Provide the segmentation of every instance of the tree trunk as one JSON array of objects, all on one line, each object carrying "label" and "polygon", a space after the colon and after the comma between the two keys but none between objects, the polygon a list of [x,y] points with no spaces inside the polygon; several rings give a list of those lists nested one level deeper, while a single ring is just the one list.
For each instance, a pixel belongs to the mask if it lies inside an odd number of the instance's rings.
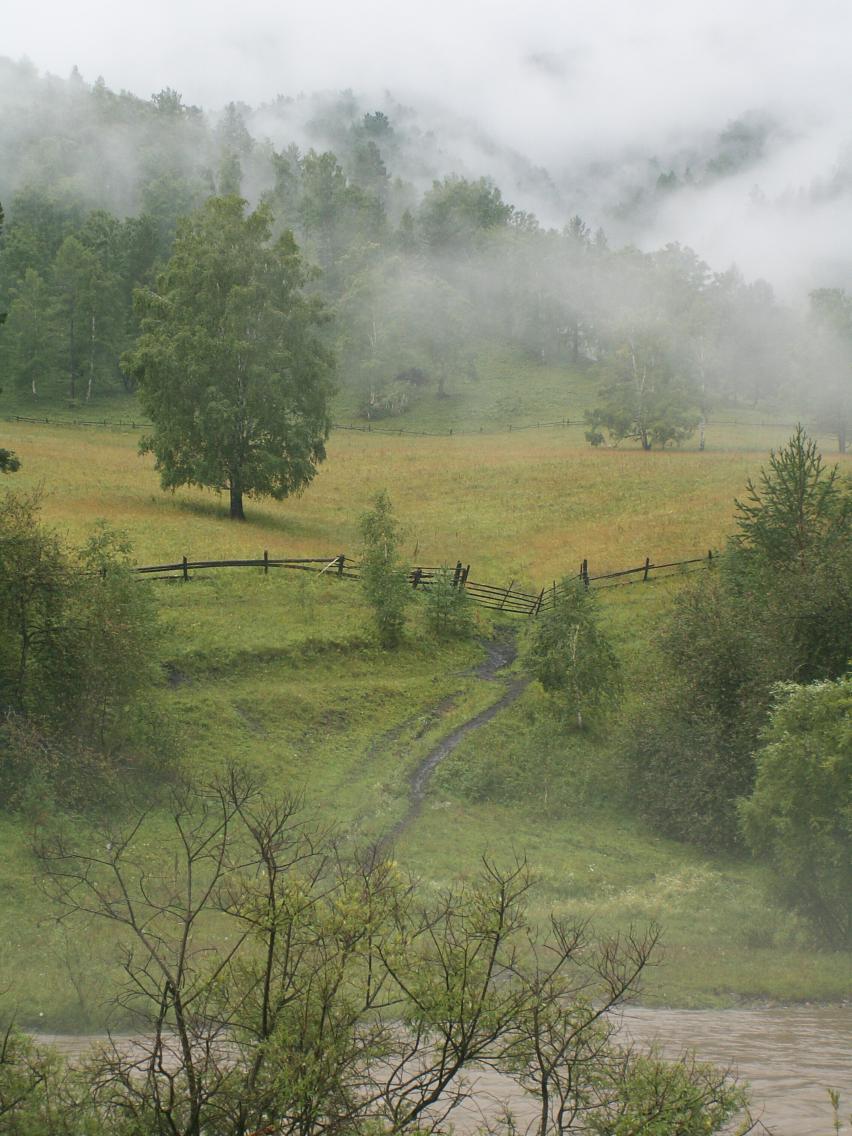
[{"label": "tree trunk", "polygon": [[845,425],[840,425],[838,429],[838,452],[845,455],[847,447],[847,433]]},{"label": "tree trunk", "polygon": [[70,325],[69,346],[69,397],[73,402],[76,398],[76,383],[75,360],[76,355],[75,334],[75,328],[73,318]]},{"label": "tree trunk", "polygon": [[91,327],[89,351],[89,375],[86,394],[86,400],[87,404],[91,400],[94,382],[95,364],[96,317],[94,312],[91,313]]},{"label": "tree trunk", "polygon": [[237,482],[232,481],[230,487],[230,519],[234,520],[245,521],[245,516],[243,508],[243,496],[241,487]]}]

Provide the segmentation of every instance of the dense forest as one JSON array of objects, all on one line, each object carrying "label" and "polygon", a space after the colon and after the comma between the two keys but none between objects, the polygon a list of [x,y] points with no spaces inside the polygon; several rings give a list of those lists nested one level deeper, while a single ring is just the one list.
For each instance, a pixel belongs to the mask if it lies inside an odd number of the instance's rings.
[{"label": "dense forest", "polygon": [[[657,196],[739,172],[759,155],[772,124],[753,118],[730,124],[700,152],[675,156],[671,169],[651,160],[613,197],[594,203],[585,188],[589,172],[579,172],[571,193],[517,156],[491,147],[491,164],[519,194],[562,222],[546,225],[508,200],[500,184],[467,169],[451,132],[445,140],[420,125],[415,112],[386,99],[384,109],[368,109],[351,93],[278,100],[257,110],[233,103],[212,117],[167,88],[147,100],[80,78],[41,77],[28,64],[0,61],[4,109],[0,129],[0,199],[6,211],[0,251],[0,310],[8,313],[0,347],[3,386],[22,404],[83,403],[134,387],[122,360],[139,331],[133,289],[150,285],[170,254],[178,222],[212,196],[238,195],[269,208],[276,232],[291,229],[304,257],[316,269],[311,286],[334,316],[324,335],[338,356],[338,381],[346,406],[366,420],[402,415],[418,400],[436,398],[483,379],[482,352],[499,345],[533,360],[585,369],[598,385],[598,406],[589,417],[588,440],[598,444],[632,438],[647,448],[680,440],[720,408],[739,402],[798,415],[814,425],[837,430],[841,450],[850,413],[847,375],[852,351],[852,298],[839,288],[818,288],[796,308],[780,302],[766,280],[746,280],[735,267],[713,272],[698,252],[675,243],[649,252],[608,240],[608,231],[624,232],[625,218],[646,219]],[[570,210],[580,201],[593,210],[593,222]]]}]

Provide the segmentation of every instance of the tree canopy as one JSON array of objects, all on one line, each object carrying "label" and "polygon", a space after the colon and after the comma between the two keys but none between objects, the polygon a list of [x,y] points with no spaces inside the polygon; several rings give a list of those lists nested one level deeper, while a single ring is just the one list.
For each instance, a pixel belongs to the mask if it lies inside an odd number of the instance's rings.
[{"label": "tree canopy", "polygon": [[604,442],[604,430],[614,445],[628,438],[639,441],[643,450],[683,441],[692,434],[699,421],[695,395],[675,373],[666,346],[652,333],[632,334],[616,349],[606,369],[609,379],[601,388],[597,406],[586,414],[587,440],[596,447]]},{"label": "tree canopy", "polygon": [[244,200],[233,196],[209,199],[199,211],[179,223],[173,254],[152,288],[138,289],[135,300],[143,331],[134,349],[124,357],[124,365],[138,382],[141,403],[155,427],[141,443],[142,451],[154,453],[164,489],[192,484],[230,491],[230,517],[244,520],[243,494],[281,499],[302,489],[311,481],[324,455],[330,424],[328,405],[332,389],[332,356],[317,334],[326,317],[320,301],[303,293],[309,276],[291,232],[271,240],[271,215],[265,206],[246,216]]},{"label": "tree canopy", "polygon": [[852,892],[852,714],[852,678],[848,677],[809,685],[781,684],[775,690],[775,703],[756,758],[757,772],[753,794],[739,804],[740,819],[746,840],[754,852],[765,856],[776,870],[780,895],[813,918],[827,940],[839,946],[848,945],[852,928],[849,897]]},{"label": "tree canopy", "polygon": [[633,796],[649,820],[668,834],[711,846],[729,845],[739,839],[736,800],[751,793],[755,777],[755,753],[772,709],[773,689],[777,683],[809,683],[838,679],[846,672],[852,648],[852,543],[849,539],[848,483],[835,468],[826,468],[813,441],[800,427],[748,486],[744,501],[738,503],[738,533],[734,534],[711,577],[705,575],[679,593],[659,635],[660,660],[645,695],[626,724],[624,752],[634,771]]}]

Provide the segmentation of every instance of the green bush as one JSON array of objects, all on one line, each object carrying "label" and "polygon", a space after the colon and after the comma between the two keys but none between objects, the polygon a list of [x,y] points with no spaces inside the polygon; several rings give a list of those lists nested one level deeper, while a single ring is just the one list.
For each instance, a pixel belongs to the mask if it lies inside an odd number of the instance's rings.
[{"label": "green bush", "polygon": [[40,522],[38,497],[9,493],[0,500],[0,780],[6,805],[23,802],[36,786],[49,797],[48,787],[66,802],[99,799],[109,788],[108,768],[117,766],[116,755],[121,752],[123,772],[134,765],[135,734],[145,714],[141,696],[158,677],[158,629],[152,593],[130,570],[130,547],[124,539],[103,524],[79,551],[68,549],[55,533]]},{"label": "green bush", "polygon": [[412,597],[412,590],[408,582],[408,573],[399,556],[398,547],[401,536],[401,528],[394,514],[389,496],[385,490],[375,496],[372,509],[361,515],[359,526],[363,544],[360,565],[360,578],[365,595],[373,611],[376,632],[382,648],[392,648],[399,644],[403,636],[405,624],[405,610]]},{"label": "green bush", "polygon": [[567,577],[554,592],[552,603],[536,619],[523,644],[522,661],[526,669],[558,703],[563,711],[576,719],[578,728],[584,728],[584,716],[613,700],[620,691],[620,670],[618,661],[600,626],[594,594],[577,579]]},{"label": "green bush", "polygon": [[755,853],[768,859],[775,871],[779,893],[784,900],[811,917],[826,941],[839,946],[849,945],[851,933],[850,902],[852,895],[852,680],[848,677],[832,682],[820,682],[809,685],[781,684],[775,690],[776,701],[763,737],[764,745],[756,754],[757,775],[752,795],[740,802],[739,813],[745,839]]},{"label": "green bush", "polygon": [[619,745],[631,791],[641,813],[661,832],[709,847],[727,847],[741,838],[736,801],[751,792],[755,777],[755,753],[770,710],[773,686],[779,682],[834,679],[844,672],[849,657],[852,622],[852,543],[849,539],[849,492],[837,469],[825,469],[813,443],[799,428],[784,448],[772,454],[756,485],[748,481],[746,502],[737,502],[737,529],[712,576],[704,573],[680,593],[659,634],[645,693],[624,724]]},{"label": "green bush", "polygon": [[472,604],[462,585],[456,586],[454,570],[444,565],[430,578],[422,584],[420,592],[423,602],[427,627],[438,640],[462,639],[471,637],[474,627],[474,616]]}]

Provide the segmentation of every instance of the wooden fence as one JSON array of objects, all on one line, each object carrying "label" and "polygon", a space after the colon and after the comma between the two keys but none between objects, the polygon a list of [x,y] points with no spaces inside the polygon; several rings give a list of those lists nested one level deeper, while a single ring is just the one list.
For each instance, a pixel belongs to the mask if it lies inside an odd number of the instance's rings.
[{"label": "wooden fence", "polygon": [[[443,430],[428,431],[410,428],[404,424],[394,425],[394,419],[380,419],[376,425],[372,422],[360,423],[332,423],[332,429],[336,430],[394,436],[425,437],[450,437],[461,435],[489,434],[547,428],[566,428],[570,426],[583,426],[582,422],[572,422],[566,417],[557,420],[520,423],[513,421],[485,426],[463,428],[449,427]],[[138,430],[151,428],[153,424],[145,420],[80,418],[70,417],[57,419],[41,416],[5,415],[4,421],[18,423],[83,427],[108,427],[118,429]]]},{"label": "wooden fence", "polygon": [[[437,567],[415,566],[408,571],[408,580],[413,589],[428,590],[435,577],[445,571],[452,573],[452,587],[463,588],[472,601],[485,608],[515,615],[534,616],[553,607],[566,584],[557,581],[535,593],[516,588],[514,580],[507,586],[476,582],[469,578],[470,566],[457,561],[454,567]],[[332,556],[305,558],[277,558],[264,551],[262,558],[252,559],[191,561],[185,556],[171,563],[135,567],[134,572],[156,579],[191,580],[193,573],[224,568],[255,568],[267,575],[270,570],[283,569],[307,571],[339,578],[360,579],[360,564],[343,553]],[[710,550],[706,557],[656,564],[648,558],[638,567],[596,575],[590,573],[588,560],[584,559],[576,576],[571,578],[580,581],[587,587],[604,588],[627,584],[652,582],[672,575],[709,568],[713,563],[713,554]]]},{"label": "wooden fence", "polygon": [[[555,420],[528,422],[507,420],[480,425],[451,426],[441,430],[426,431],[408,427],[397,419],[380,419],[375,422],[355,423],[334,422],[331,427],[336,430],[400,437],[441,437],[491,435],[531,430],[566,428],[585,430],[588,424],[581,418],[563,417]],[[5,422],[82,427],[102,427],[135,431],[152,428],[152,423],[141,419],[105,419],[68,417],[58,418],[7,414],[2,417]],[[729,427],[771,429],[794,429],[799,423],[770,421],[749,421],[732,418],[715,418],[705,423],[708,429],[724,429]],[[811,434],[828,435],[834,433],[828,429],[813,425],[808,428]]]}]

